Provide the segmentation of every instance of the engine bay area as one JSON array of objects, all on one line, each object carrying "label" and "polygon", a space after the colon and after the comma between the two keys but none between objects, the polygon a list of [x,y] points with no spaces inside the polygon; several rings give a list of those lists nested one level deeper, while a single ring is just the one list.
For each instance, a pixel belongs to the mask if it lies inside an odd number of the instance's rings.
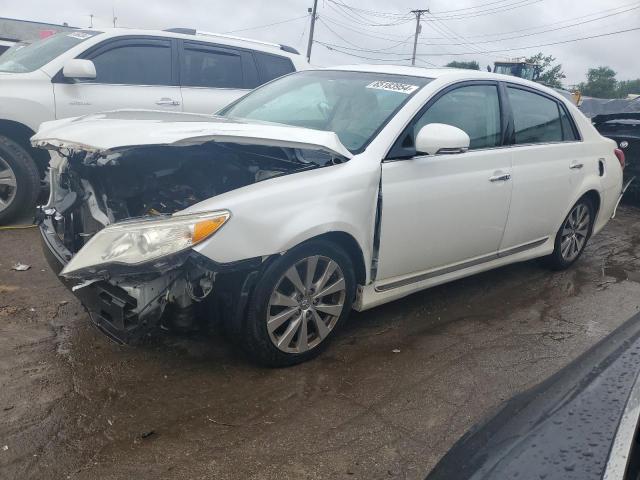
[{"label": "engine bay area", "polygon": [[[259,182],[281,176],[340,163],[343,160],[323,151],[270,146],[210,142],[191,146],[145,146],[124,148],[102,155],[86,150],[58,149],[51,164],[51,189],[49,203],[41,209],[41,228],[50,250],[56,252],[63,264],[70,261],[100,231],[106,227],[128,221],[143,222],[170,219],[172,215],[209,198]],[[95,324],[112,338],[125,343],[135,342],[159,326],[185,331],[195,328],[196,313],[224,301],[227,311],[234,312],[247,277],[260,266],[261,259],[253,259],[233,265],[218,265],[194,251],[187,249],[151,262],[129,266],[116,263],[70,275],[62,273],[88,309]]]}]

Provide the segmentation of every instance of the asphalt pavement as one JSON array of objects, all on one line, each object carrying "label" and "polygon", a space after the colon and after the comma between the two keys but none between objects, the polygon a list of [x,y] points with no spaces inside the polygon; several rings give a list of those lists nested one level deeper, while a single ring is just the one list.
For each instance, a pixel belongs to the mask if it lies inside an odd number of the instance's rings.
[{"label": "asphalt pavement", "polygon": [[[550,272],[535,261],[510,266],[438,287],[354,316],[328,350],[316,360],[289,369],[263,369],[250,364],[228,341],[213,334],[206,337],[162,336],[142,347],[118,347],[92,328],[80,304],[60,284],[43,259],[36,229],[0,231],[0,478],[5,479],[206,479],[421,479],[466,430],[513,395],[532,386],[560,369],[640,309],[640,209],[625,206],[603,232],[594,237],[578,264],[566,272]],[[31,266],[27,271],[10,270],[18,262]]]}]

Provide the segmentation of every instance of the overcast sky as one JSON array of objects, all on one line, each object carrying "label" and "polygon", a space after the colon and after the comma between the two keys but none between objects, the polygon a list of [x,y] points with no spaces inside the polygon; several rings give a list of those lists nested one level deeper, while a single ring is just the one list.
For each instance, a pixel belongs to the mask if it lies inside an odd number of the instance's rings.
[{"label": "overcast sky", "polygon": [[[567,85],[583,81],[589,67],[605,65],[615,69],[620,80],[640,77],[640,30],[560,45],[526,48],[533,46],[640,27],[640,1],[624,0],[435,0],[427,1],[405,0],[318,0],[319,21],[316,25],[315,39],[346,52],[375,60],[356,58],[314,43],[311,61],[317,65],[356,63],[409,63],[415,22],[408,17],[411,9],[428,8],[438,21],[429,15],[423,23],[418,48],[418,65],[443,65],[451,60],[477,60],[483,68],[499,59],[528,55],[541,51],[556,56],[567,75]],[[236,35],[288,44],[305,53],[309,31],[308,9],[314,0],[156,0],[148,1],[114,0],[0,0],[0,16],[56,23],[68,22],[71,26],[89,26],[89,14],[94,13],[94,27],[111,26],[113,7],[119,26],[153,28],[177,26],[193,27],[203,31],[222,32],[241,30]],[[395,14],[383,16],[339,6],[338,2],[357,9]],[[624,10],[630,11],[598,20],[592,20]],[[263,28],[251,28],[282,21],[286,22]],[[441,55],[456,52],[466,54],[453,56]],[[516,48],[507,52],[493,51]],[[562,28],[580,22],[577,26]]]}]

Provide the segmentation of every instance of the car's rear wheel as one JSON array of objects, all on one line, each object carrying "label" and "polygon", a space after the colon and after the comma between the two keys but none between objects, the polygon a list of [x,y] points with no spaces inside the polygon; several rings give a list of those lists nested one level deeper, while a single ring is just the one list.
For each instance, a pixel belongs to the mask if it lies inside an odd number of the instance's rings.
[{"label": "car's rear wheel", "polygon": [[323,350],[350,312],[355,292],[355,276],[352,261],[341,247],[325,241],[311,241],[292,250],[279,258],[268,267],[257,284],[247,314],[242,340],[250,357],[259,363],[269,366],[287,366],[303,362],[316,356]]},{"label": "car's rear wheel", "polygon": [[550,267],[557,270],[565,269],[572,265],[581,255],[591,235],[595,216],[595,210],[591,201],[586,197],[582,197],[572,208],[562,224],[556,235],[554,252],[547,259]]},{"label": "car's rear wheel", "polygon": [[5,224],[31,211],[35,205],[40,191],[40,176],[36,164],[29,154],[17,143],[6,137],[0,136],[0,224]]}]

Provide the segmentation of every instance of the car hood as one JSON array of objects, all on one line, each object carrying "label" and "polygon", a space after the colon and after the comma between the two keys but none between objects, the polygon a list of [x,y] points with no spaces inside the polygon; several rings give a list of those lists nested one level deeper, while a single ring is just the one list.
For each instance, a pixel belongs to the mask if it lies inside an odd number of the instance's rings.
[{"label": "car hood", "polygon": [[76,149],[105,154],[128,147],[155,145],[174,145],[178,146],[194,145],[210,142],[225,142],[256,145],[322,150],[349,160],[352,155],[334,132],[330,132],[265,122],[246,121],[218,116],[168,112],[147,110],[117,110],[73,118],[44,122],[37,133],[30,139],[34,146],[55,150],[63,148]]}]

